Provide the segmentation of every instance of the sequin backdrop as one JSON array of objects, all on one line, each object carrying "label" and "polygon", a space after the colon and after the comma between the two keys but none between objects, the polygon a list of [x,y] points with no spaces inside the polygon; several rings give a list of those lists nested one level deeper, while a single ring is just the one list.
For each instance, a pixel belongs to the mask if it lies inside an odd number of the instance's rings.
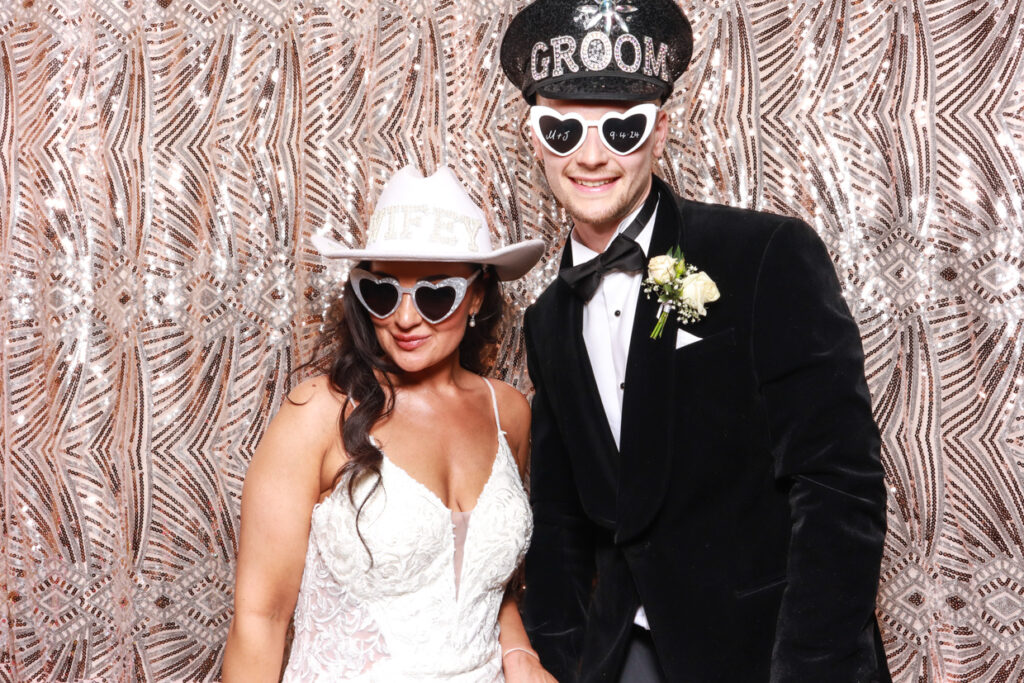
[{"label": "sequin backdrop", "polygon": [[[402,165],[452,165],[488,210],[506,241],[536,234],[549,242],[547,264],[508,293],[520,309],[549,281],[564,222],[527,151],[524,105],[503,79],[495,55],[501,31],[522,0],[354,2],[243,0],[4,0],[0,5],[0,215],[2,367],[0,582],[6,599],[0,618],[0,680],[195,680],[216,678],[229,619],[241,483],[255,444],[286,389],[288,372],[307,356],[325,306],[346,273],[315,255],[306,238],[315,232],[357,242],[385,176]],[[673,137],[662,173],[688,196],[802,216],[815,226],[830,249],[863,335],[891,497],[879,611],[896,681],[1002,681],[1024,677],[1024,414],[1021,403],[1024,80],[1021,3],[964,0],[819,2],[685,1],[698,40],[693,64],[670,103]],[[525,386],[519,329],[511,329],[501,350],[499,373]]]}]

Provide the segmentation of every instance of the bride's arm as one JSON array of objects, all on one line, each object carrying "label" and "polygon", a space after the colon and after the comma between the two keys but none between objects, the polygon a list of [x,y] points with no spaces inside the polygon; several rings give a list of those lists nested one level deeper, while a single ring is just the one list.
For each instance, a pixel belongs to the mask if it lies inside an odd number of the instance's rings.
[{"label": "bride's arm", "polygon": [[[516,587],[510,586],[503,601],[499,614],[499,636],[504,674],[507,683],[527,682],[536,683],[552,683],[556,681],[543,667],[536,652],[531,645],[523,624],[515,597],[522,592]],[[514,453],[521,477],[526,475],[530,446],[530,406],[519,391],[505,384],[500,402],[503,426],[506,430],[509,444]],[[521,581],[522,571],[515,571],[512,581]]]},{"label": "bride's arm", "polygon": [[512,596],[507,594],[499,613],[499,641],[501,646],[503,671],[507,683],[528,682],[548,683],[556,681],[542,666],[537,654],[530,644],[518,610],[518,606]]},{"label": "bride's arm", "polygon": [[327,387],[325,378],[317,378],[301,385],[292,392],[266,430],[248,468],[242,493],[240,538],[236,572],[234,617],[229,631],[222,669],[224,682],[279,681],[287,628],[295,606],[301,581],[313,507],[320,495],[324,456],[337,434],[339,403]]}]

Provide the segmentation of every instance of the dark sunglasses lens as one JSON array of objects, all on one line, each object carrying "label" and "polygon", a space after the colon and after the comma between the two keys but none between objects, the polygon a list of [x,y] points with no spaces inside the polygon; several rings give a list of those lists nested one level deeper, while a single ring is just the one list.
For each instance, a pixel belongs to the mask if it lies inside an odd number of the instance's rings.
[{"label": "dark sunglasses lens", "polygon": [[644,132],[647,126],[647,117],[641,113],[637,113],[625,118],[619,118],[613,117],[606,120],[603,125],[601,131],[603,138],[612,149],[620,154],[627,153],[641,143]]},{"label": "dark sunglasses lens", "polygon": [[455,288],[448,286],[434,288],[422,286],[415,291],[415,300],[416,306],[422,315],[430,322],[437,322],[450,313],[454,307],[456,296]]},{"label": "dark sunglasses lens", "polygon": [[361,279],[358,284],[360,296],[370,311],[379,316],[386,316],[394,309],[398,299],[399,293],[393,284],[385,282],[379,282],[369,279]]},{"label": "dark sunglasses lens", "polygon": [[539,117],[538,124],[543,142],[557,153],[565,154],[571,151],[578,143],[582,137],[584,131],[581,123],[575,119],[562,120],[549,115]]}]

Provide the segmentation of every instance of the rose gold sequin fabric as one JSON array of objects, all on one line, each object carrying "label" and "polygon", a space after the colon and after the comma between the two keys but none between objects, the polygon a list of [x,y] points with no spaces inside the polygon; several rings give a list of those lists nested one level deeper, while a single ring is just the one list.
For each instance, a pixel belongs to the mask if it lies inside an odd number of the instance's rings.
[{"label": "rose gold sequin fabric", "polygon": [[[517,316],[554,275],[565,224],[526,142],[524,105],[502,76],[496,55],[501,33],[522,0],[360,2],[313,0],[1,0],[0,5],[0,360],[0,526],[0,680],[211,680],[217,678],[231,607],[241,482],[256,443],[285,390],[287,373],[305,358],[346,269],[320,259],[307,240],[317,233],[357,243],[385,178],[403,165],[451,165],[492,218],[499,241],[541,236],[550,245],[544,265],[507,290],[517,315],[500,348],[498,373],[527,389]],[[1024,415],[1021,404],[1024,295],[1024,19],[1019,2],[970,0],[819,2],[686,0],[696,39],[694,61],[668,105],[672,137],[659,172],[687,196],[800,216],[814,225],[830,249],[861,330],[891,496],[878,612],[896,681],[1018,681],[1024,674]]]}]

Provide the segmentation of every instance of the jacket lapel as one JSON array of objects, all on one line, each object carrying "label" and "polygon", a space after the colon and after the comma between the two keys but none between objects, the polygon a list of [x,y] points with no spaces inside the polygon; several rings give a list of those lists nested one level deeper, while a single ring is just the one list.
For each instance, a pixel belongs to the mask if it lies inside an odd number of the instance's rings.
[{"label": "jacket lapel", "polygon": [[[549,322],[554,332],[549,338],[553,352],[547,355],[552,361],[545,378],[550,393],[556,396],[557,410],[564,418],[563,436],[572,461],[581,501],[588,515],[595,521],[610,529],[614,528],[616,516],[615,494],[619,471],[619,460],[613,436],[605,415],[582,333],[583,304],[564,281],[557,279],[552,285],[555,289],[555,304],[552,317]],[[562,267],[571,264],[571,254],[563,254]],[[571,246],[566,244],[565,252],[571,252]]]},{"label": "jacket lapel", "polygon": [[[679,409],[678,401],[685,400],[685,394],[675,387],[675,324],[671,318],[659,340],[651,340],[650,335],[657,318],[658,304],[656,298],[649,299],[641,290],[637,301],[627,363],[620,438],[621,462],[617,500],[623,502],[617,516],[616,542],[625,543],[644,530],[659,510],[667,490],[672,463],[675,419]],[[683,245],[682,223],[673,193],[655,176],[655,187],[661,187],[662,196],[657,213],[648,258],[666,253],[672,246]]]}]

